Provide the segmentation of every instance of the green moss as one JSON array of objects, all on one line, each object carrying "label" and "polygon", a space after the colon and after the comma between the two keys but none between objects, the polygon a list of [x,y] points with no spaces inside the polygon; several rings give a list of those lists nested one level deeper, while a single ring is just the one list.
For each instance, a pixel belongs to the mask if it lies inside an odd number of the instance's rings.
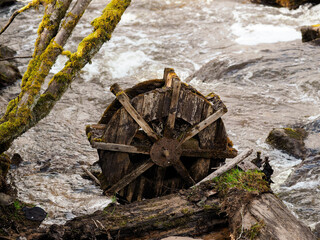
[{"label": "green moss", "polygon": [[305,137],[304,131],[301,129],[300,129],[284,128],[285,133],[290,137],[295,139],[298,140],[303,140]]},{"label": "green moss", "polygon": [[264,192],[268,192],[270,191],[270,187],[267,181],[263,180],[265,175],[261,172],[256,170],[252,171],[250,170],[246,172],[244,172],[238,169],[232,169],[221,176],[213,179],[213,181],[217,184],[216,187],[219,192],[223,195],[227,194],[227,193],[231,188],[235,188],[244,190],[248,192],[256,191],[256,192],[260,193]]},{"label": "green moss", "polygon": [[244,231],[242,236],[246,238],[244,239],[248,239],[252,240],[256,239],[265,225],[266,224],[262,221],[257,222],[256,224],[252,225],[250,229]]}]

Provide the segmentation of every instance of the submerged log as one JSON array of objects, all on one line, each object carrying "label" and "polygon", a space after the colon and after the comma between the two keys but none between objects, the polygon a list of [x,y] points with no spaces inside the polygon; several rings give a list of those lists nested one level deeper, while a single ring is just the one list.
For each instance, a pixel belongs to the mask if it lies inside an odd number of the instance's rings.
[{"label": "submerged log", "polygon": [[[223,175],[217,179],[203,183],[199,186],[186,190],[182,190],[178,193],[126,205],[112,205],[103,210],[87,216],[79,217],[67,222],[64,226],[52,226],[47,233],[36,236],[32,235],[33,239],[51,239],[55,237],[62,239],[160,239],[173,235],[180,236],[200,237],[213,232],[224,232],[223,237],[214,239],[291,239],[310,240],[316,239],[311,232],[309,228],[298,221],[278,198],[268,191],[269,187],[263,179],[261,173],[253,172],[244,173],[234,169],[228,176]],[[227,189],[224,180],[231,177],[239,180],[240,185]],[[245,187],[239,188],[243,179],[248,180]],[[254,187],[254,191],[247,190]],[[226,233],[226,226],[230,231]]]}]

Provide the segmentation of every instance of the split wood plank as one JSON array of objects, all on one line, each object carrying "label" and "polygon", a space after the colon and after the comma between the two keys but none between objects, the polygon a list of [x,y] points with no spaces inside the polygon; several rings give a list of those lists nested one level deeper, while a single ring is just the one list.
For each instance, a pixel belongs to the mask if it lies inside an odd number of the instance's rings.
[{"label": "split wood plank", "polygon": [[196,125],[190,130],[188,131],[184,137],[180,142],[179,145],[181,145],[188,140],[197,134],[208,126],[214,122],[226,113],[226,109],[224,108],[220,108],[220,109],[216,111],[216,112],[208,117],[207,118]]},{"label": "split wood plank", "polygon": [[173,133],[172,132],[174,128],[176,117],[177,110],[179,97],[181,85],[181,82],[179,78],[178,77],[173,79],[172,94],[170,106],[169,113],[166,124],[164,134],[166,136],[168,136]]},{"label": "split wood plank", "polygon": [[138,166],[138,167],[128,174],[122,177],[118,182],[108,189],[105,191],[110,194],[115,194],[113,193],[117,192],[125,187],[142,174],[154,165],[154,164],[150,159]]},{"label": "split wood plank", "polygon": [[165,68],[164,70],[164,74],[163,79],[165,82],[165,86],[167,87],[171,87],[172,85],[172,81],[174,77],[177,77],[176,73],[175,73],[173,68]]},{"label": "split wood plank", "polygon": [[182,149],[182,153],[181,156],[189,157],[202,158],[219,158],[217,159],[226,158],[233,158],[237,156],[237,151],[233,149],[229,150],[210,149]]},{"label": "split wood plank", "polygon": [[174,159],[173,164],[174,167],[181,177],[190,185],[195,185],[196,183],[192,177],[190,175],[188,171],[183,164],[179,158],[178,159]]},{"label": "split wood plank", "polygon": [[205,181],[211,180],[212,179],[221,175],[227,171],[233,168],[238,164],[252,154],[253,150],[252,149],[249,149],[245,150],[231,161],[222,166],[212,173],[202,180],[196,184],[196,186]]},{"label": "split wood plank", "polygon": [[130,145],[121,144],[113,143],[108,143],[91,141],[91,144],[93,148],[110,151],[123,152],[129,153],[144,154],[150,154],[150,148],[146,147],[138,147]]},{"label": "split wood plank", "polygon": [[155,141],[159,140],[160,136],[156,133],[153,130],[149,125],[130,103],[130,99],[117,83],[114,83],[110,88],[111,91],[116,97],[130,115],[136,122],[146,133],[153,141]]}]

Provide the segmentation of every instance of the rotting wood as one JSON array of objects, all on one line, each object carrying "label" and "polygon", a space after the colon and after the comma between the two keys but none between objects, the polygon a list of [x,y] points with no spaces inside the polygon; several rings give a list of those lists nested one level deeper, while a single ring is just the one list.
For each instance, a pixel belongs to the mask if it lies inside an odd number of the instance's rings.
[{"label": "rotting wood", "polygon": [[112,143],[96,142],[92,141],[91,144],[93,148],[95,148],[103,150],[113,151],[129,153],[146,154],[150,154],[150,148],[146,147],[138,147],[129,145]]},{"label": "rotting wood", "polygon": [[180,145],[181,145],[188,140],[197,134],[205,128],[211,124],[222,116],[226,113],[226,109],[222,108],[223,109],[220,109],[201,122],[199,123],[186,133],[182,140],[180,141]]},{"label": "rotting wood", "polygon": [[[226,157],[234,157],[238,154],[228,139],[223,123],[219,115],[221,108],[226,112],[226,108],[217,96],[210,102],[200,93],[189,85],[182,83],[172,69],[166,69],[163,81],[154,80],[139,84],[130,89],[124,91],[117,85],[113,85],[111,89],[117,98],[107,109],[99,123],[108,125],[100,138],[95,139],[89,136],[96,136],[100,133],[86,132],[92,145],[98,149],[100,163],[104,177],[104,190],[115,185],[132,172],[136,175],[136,167],[146,161],[149,155],[155,165],[151,167],[132,180],[136,185],[134,194],[130,194],[131,188],[125,183],[122,189],[116,192],[126,199],[137,200],[140,178],[144,177],[146,181],[143,194],[144,198],[156,197],[188,187],[195,183],[193,176],[197,176],[197,181],[212,172],[212,166],[217,166],[223,162]],[[150,127],[158,139],[152,138],[138,123],[131,115],[125,106],[130,106],[144,122],[146,127]],[[203,128],[196,131],[195,137],[187,140],[179,147],[179,141],[186,131],[200,123]],[[196,162],[202,163],[206,157],[204,169],[196,167]],[[187,147],[189,141],[195,141],[197,147]],[[162,173],[158,172],[159,166],[169,168]],[[171,87],[167,81],[170,77],[172,81]],[[211,119],[217,117],[217,121]],[[141,86],[140,90],[137,86]]]},{"label": "rotting wood", "polygon": [[172,81],[175,76],[176,78],[176,75],[173,68],[165,68],[164,73],[163,80],[165,81],[165,85],[167,88],[172,86]]},{"label": "rotting wood", "polygon": [[181,82],[179,78],[178,77],[173,79],[172,94],[170,106],[169,113],[166,124],[164,132],[164,136],[172,136],[172,133],[174,128],[176,117],[178,103],[181,85]]},{"label": "rotting wood", "polygon": [[215,171],[199,182],[195,185],[197,186],[201,183],[212,179],[221,175],[227,171],[233,168],[242,161],[252,154],[253,150],[252,149],[249,149],[245,150],[240,154],[236,157],[219,168]]},{"label": "rotting wood", "polygon": [[[80,239],[80,237],[88,239],[101,239],[150,240],[161,239],[170,236],[186,236],[198,238],[209,233],[225,231],[227,226],[230,231],[220,239],[253,239],[249,237],[260,240],[278,239],[285,240],[297,239],[302,240],[317,240],[308,227],[298,221],[281,201],[271,193],[265,192],[257,193],[234,189],[229,191],[225,197],[219,198],[212,182],[202,183],[199,187],[186,190],[182,190],[178,193],[124,205],[113,205],[89,215],[75,218],[64,225],[59,227],[60,239]],[[53,228],[41,233],[41,239],[51,239],[52,235],[58,233]]]},{"label": "rotting wood", "polygon": [[110,188],[105,191],[109,194],[113,194],[117,192],[122,189],[129,184],[139,176],[155,164],[150,160],[148,160],[138,166],[137,168],[128,174],[122,177],[120,181],[119,181]]},{"label": "rotting wood", "polygon": [[117,98],[130,115],[146,133],[153,141],[157,141],[160,138],[143,118],[136,110],[131,104],[130,101],[129,97],[126,94],[121,88],[118,84],[113,84],[110,89],[111,89],[111,92],[114,93]]}]

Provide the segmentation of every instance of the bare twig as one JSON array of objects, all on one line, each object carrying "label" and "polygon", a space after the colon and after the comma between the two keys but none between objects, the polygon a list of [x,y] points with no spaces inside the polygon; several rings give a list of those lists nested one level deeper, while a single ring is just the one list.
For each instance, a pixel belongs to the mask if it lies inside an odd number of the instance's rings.
[{"label": "bare twig", "polygon": [[1,57],[0,61],[7,61],[17,59],[32,58],[32,56],[16,56],[16,57],[2,58]]},{"label": "bare twig", "polygon": [[16,16],[28,9],[32,7],[38,6],[40,4],[40,0],[34,0],[28,4],[20,9],[15,11],[10,18],[6,25],[1,29],[0,34],[1,35],[10,25],[12,23]]},{"label": "bare twig", "polygon": [[80,167],[88,174],[89,178],[90,176],[100,187],[101,184],[99,180],[88,170],[83,166]]}]

